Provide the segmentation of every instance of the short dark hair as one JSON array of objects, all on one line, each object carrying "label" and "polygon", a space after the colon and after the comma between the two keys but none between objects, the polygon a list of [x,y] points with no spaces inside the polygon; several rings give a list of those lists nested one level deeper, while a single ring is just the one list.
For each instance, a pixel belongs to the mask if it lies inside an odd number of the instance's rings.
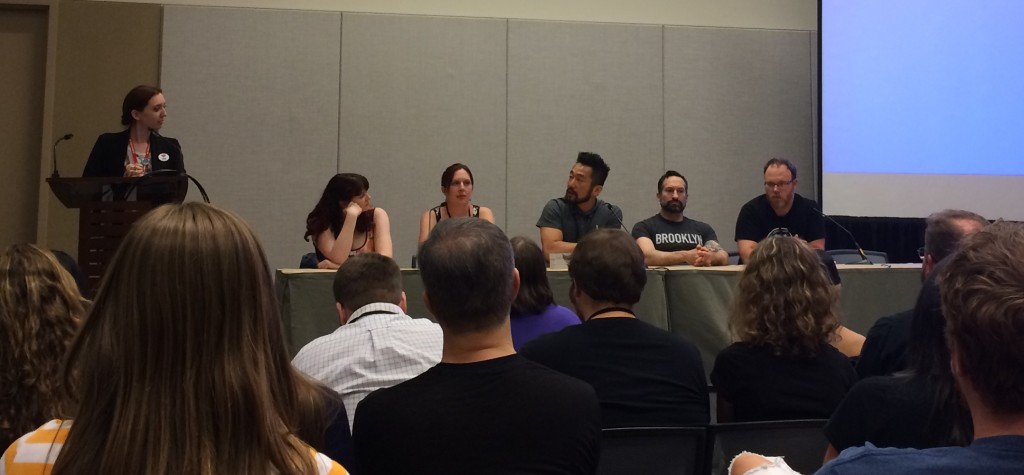
[{"label": "short dark hair", "polygon": [[580,240],[572,254],[568,270],[575,287],[596,301],[629,304],[634,304],[639,301],[647,279],[644,257],[635,240],[625,231],[613,229],[598,229],[589,233]]},{"label": "short dark hair", "polygon": [[670,177],[677,177],[681,178],[684,182],[685,191],[688,193],[689,189],[688,184],[688,180],[683,175],[676,171],[672,170],[668,170],[662,175],[658,181],[658,193],[661,193],[663,189],[663,185],[665,180]]},{"label": "short dark hair", "polygon": [[441,181],[441,187],[447,188],[450,186],[455,173],[460,170],[465,170],[470,178],[470,182],[474,184],[474,178],[471,171],[467,165],[460,163],[455,163],[446,168],[442,174]]},{"label": "short dark hair", "polygon": [[440,221],[419,248],[418,255],[420,274],[434,317],[446,332],[463,333],[496,328],[508,319],[510,307],[514,298],[513,289],[514,259],[510,241],[499,227],[484,220],[473,218],[452,218]]},{"label": "short dark hair", "polygon": [[123,101],[121,121],[122,125],[127,126],[131,125],[135,121],[130,112],[144,110],[150,100],[156,95],[162,93],[162,90],[158,87],[146,85],[139,85],[128,92]]},{"label": "short dark hair", "polygon": [[763,169],[763,173],[766,172],[769,167],[774,166],[784,166],[788,168],[792,175],[791,179],[796,181],[797,177],[797,167],[790,161],[786,159],[780,158],[771,158],[765,165]]},{"label": "short dark hair", "polygon": [[1019,371],[1024,364],[1024,348],[1020,343],[1024,338],[1024,235],[1024,224],[998,221],[966,236],[941,273],[940,284],[943,311],[947,322],[946,336],[951,348],[955,350],[961,377],[969,380],[987,408],[997,416],[1024,413],[1024,372]]},{"label": "short dark hair", "polygon": [[576,163],[589,167],[592,171],[592,185],[604,185],[610,170],[610,168],[599,154],[588,152],[579,152]]},{"label": "short dark hair", "polygon": [[366,305],[373,303],[388,303],[398,305],[401,301],[402,289],[402,278],[400,268],[392,258],[376,253],[362,253],[350,257],[337,269],[333,284],[333,290],[335,301],[350,311],[354,311]]},{"label": "short dark hair", "polygon": [[985,218],[974,212],[962,210],[947,209],[929,215],[926,220],[925,243],[925,253],[932,255],[934,261],[940,261],[953,253],[960,242],[966,234],[960,224],[961,220],[977,224],[979,228],[990,224]]},{"label": "short dark hair", "polygon": [[546,308],[554,303],[542,250],[531,238],[517,236],[510,239],[514,255],[515,265],[520,277],[520,287],[517,295],[511,306],[511,313],[513,317],[523,315],[534,315],[542,313]]}]

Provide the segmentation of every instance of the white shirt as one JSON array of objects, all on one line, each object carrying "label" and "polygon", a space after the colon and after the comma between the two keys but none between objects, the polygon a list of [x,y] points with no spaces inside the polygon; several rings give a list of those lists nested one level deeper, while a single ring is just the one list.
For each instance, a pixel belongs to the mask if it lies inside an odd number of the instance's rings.
[{"label": "white shirt", "polygon": [[343,398],[351,428],[358,403],[371,392],[380,388],[389,387],[415,377],[438,363],[441,359],[443,340],[441,327],[428,319],[415,319],[408,316],[396,305],[385,303],[372,303],[357,309],[346,324],[329,334],[316,339],[304,346],[291,362],[297,369],[337,391]]}]

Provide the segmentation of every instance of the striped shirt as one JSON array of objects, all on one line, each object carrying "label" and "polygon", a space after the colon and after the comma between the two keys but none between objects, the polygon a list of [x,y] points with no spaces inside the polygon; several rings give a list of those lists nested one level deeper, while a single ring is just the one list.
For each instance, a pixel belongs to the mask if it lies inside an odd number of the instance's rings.
[{"label": "striped shirt", "polygon": [[[52,473],[53,466],[70,431],[71,421],[51,420],[38,429],[23,436],[13,443],[0,458],[0,475],[48,475]],[[315,460],[318,475],[347,475],[347,471],[338,464],[326,456],[311,450]]]}]

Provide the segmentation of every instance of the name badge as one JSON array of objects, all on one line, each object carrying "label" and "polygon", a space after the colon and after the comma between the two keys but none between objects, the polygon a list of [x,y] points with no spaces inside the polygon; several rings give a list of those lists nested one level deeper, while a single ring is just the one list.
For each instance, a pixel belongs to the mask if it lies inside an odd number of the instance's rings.
[{"label": "name badge", "polygon": [[160,153],[158,156],[158,160],[162,162],[166,162],[170,159],[169,154],[165,153]]}]

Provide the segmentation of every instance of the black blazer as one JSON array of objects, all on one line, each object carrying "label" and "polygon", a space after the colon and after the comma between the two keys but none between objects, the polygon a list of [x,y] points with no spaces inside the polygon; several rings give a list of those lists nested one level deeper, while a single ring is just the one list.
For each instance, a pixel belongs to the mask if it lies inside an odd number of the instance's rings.
[{"label": "black blazer", "polygon": [[[120,177],[124,175],[124,164],[127,152],[129,137],[129,129],[120,132],[101,134],[97,139],[91,152],[82,177]],[[150,134],[150,150],[152,170],[173,169],[184,175],[185,171],[180,145],[176,139]],[[161,160],[161,154],[166,154],[167,160]]]}]

